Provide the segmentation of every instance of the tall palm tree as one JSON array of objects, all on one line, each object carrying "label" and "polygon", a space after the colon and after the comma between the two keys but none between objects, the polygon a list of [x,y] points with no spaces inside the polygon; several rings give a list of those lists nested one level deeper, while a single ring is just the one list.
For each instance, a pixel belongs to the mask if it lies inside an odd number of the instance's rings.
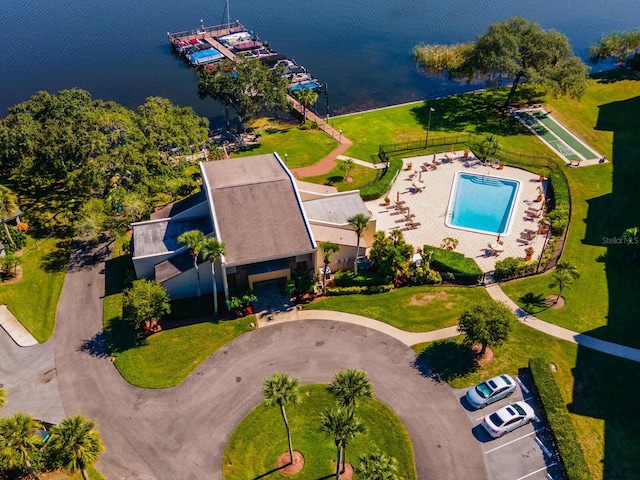
[{"label": "tall palm tree", "polygon": [[[337,451],[336,464],[336,480],[339,480],[340,473],[344,472],[344,468],[346,464],[346,447],[349,441],[366,430],[364,426],[355,414],[353,409],[343,409],[339,408],[335,410],[325,410],[321,416],[321,428],[327,435],[333,439]],[[342,463],[342,471],[341,468],[341,461]]]},{"label": "tall palm tree", "polygon": [[285,405],[292,403],[296,404],[300,403],[301,399],[298,388],[299,384],[298,379],[293,378],[284,372],[275,372],[272,376],[264,380],[263,385],[263,389],[264,405],[269,406],[279,405],[280,409],[287,433],[290,458],[290,462],[293,463],[293,451],[291,433],[285,409]]},{"label": "tall palm tree", "polygon": [[397,461],[394,456],[389,456],[378,451],[367,456],[363,455],[359,456],[360,464],[357,470],[358,473],[362,474],[365,480],[398,480],[397,469]]},{"label": "tall palm tree", "polygon": [[84,480],[89,480],[87,468],[97,461],[104,448],[102,440],[94,422],[87,419],[80,414],[73,417],[65,418],[60,424],[51,428],[51,436],[46,445],[47,450],[51,451],[62,460],[63,468],[72,473],[80,470]]},{"label": "tall palm tree", "polygon": [[303,88],[296,91],[294,95],[303,107],[303,118],[306,123],[306,111],[308,107],[315,104],[318,98],[318,94],[312,90],[307,88]]},{"label": "tall palm tree", "polygon": [[318,246],[323,257],[324,269],[322,277],[323,293],[324,295],[326,292],[326,272],[332,255],[336,253],[340,250],[340,246],[338,244],[330,242],[322,242],[318,242]]},{"label": "tall palm tree", "polygon": [[41,438],[37,435],[37,429],[41,428],[40,423],[35,420],[28,414],[21,413],[17,413],[11,417],[3,418],[0,422],[0,456],[7,467],[12,468],[20,465],[24,465],[32,476],[38,479],[38,477],[30,462],[32,453],[36,450],[41,447],[42,442]]},{"label": "tall palm tree", "polygon": [[578,271],[576,266],[566,260],[558,262],[552,276],[552,280],[549,285],[550,288],[558,287],[559,291],[555,302],[556,304],[559,300],[565,287],[573,283],[574,280],[580,277],[580,273]]},{"label": "tall palm tree", "polygon": [[226,245],[215,237],[204,239],[201,249],[202,255],[205,260],[209,260],[211,264],[211,270],[213,286],[214,308],[214,312],[217,316],[218,310],[217,285],[215,275],[215,262],[223,256],[226,252]]},{"label": "tall palm tree", "polygon": [[194,268],[196,269],[197,277],[197,297],[201,297],[200,278],[198,263],[198,257],[203,244],[205,240],[205,237],[203,232],[199,230],[190,230],[179,235],[177,239],[180,244],[188,248],[193,259]]},{"label": "tall palm tree", "polygon": [[353,169],[355,164],[354,163],[352,159],[347,159],[343,161],[342,162],[340,167],[344,174],[344,181],[347,183],[350,177],[350,173]]},{"label": "tall palm tree", "polygon": [[358,213],[348,219],[348,223],[352,226],[357,235],[356,258],[354,271],[357,276],[357,261],[359,254],[359,247],[361,238],[363,233],[369,226],[370,218],[361,213]]},{"label": "tall palm tree", "polygon": [[334,381],[328,385],[328,391],[336,397],[338,405],[343,408],[354,409],[359,401],[372,398],[373,392],[367,373],[361,370],[355,369],[348,369],[344,371],[335,372]]},{"label": "tall palm tree", "polygon": [[8,227],[4,219],[11,216],[17,211],[17,196],[9,189],[3,185],[0,185],[0,221],[2,224],[7,238],[13,247],[15,245],[14,241],[10,233]]}]

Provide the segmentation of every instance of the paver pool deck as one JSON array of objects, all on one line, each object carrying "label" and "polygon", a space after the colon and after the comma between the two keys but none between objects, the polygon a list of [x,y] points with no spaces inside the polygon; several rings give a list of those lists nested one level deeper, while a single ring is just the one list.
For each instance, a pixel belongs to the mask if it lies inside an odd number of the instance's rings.
[{"label": "paver pool deck", "polygon": [[[541,209],[542,203],[535,201],[538,195],[538,186],[542,186],[546,193],[547,181],[539,182],[539,176],[518,168],[505,167],[501,170],[484,164],[475,158],[463,158],[463,151],[436,155],[436,161],[442,161],[447,155],[454,161],[443,163],[434,170],[421,171],[421,167],[424,162],[432,162],[434,154],[403,159],[404,166],[397,177],[388,195],[392,201],[391,206],[385,206],[382,198],[365,203],[377,222],[376,229],[388,232],[398,228],[402,230],[406,241],[417,249],[427,245],[439,247],[444,238],[451,237],[459,241],[456,251],[475,260],[484,272],[495,270],[495,261],[508,257],[525,257],[525,249],[529,246],[517,241],[525,229],[538,230],[538,219],[532,220],[524,212],[529,208]],[[514,217],[510,233],[500,237],[504,251],[497,256],[490,255],[488,244],[496,245],[497,235],[478,233],[445,226],[445,218],[455,174],[459,171],[517,180],[521,181],[521,190],[513,213]],[[405,215],[394,208],[397,197],[403,202],[415,216],[413,221],[421,224],[416,229],[407,229]],[[538,260],[545,241],[545,235],[538,235],[530,244],[534,249],[533,262]],[[425,189],[416,193],[412,184],[417,184],[419,176]],[[408,163],[412,163],[412,170],[407,170]]]}]

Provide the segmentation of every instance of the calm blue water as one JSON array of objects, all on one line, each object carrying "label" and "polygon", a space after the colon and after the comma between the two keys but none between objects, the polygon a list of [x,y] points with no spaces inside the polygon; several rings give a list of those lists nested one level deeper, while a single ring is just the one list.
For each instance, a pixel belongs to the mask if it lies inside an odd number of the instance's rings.
[{"label": "calm blue water", "polygon": [[[418,43],[448,43],[472,40],[490,25],[517,14],[538,21],[545,28],[554,28],[568,36],[576,52],[584,57],[589,45],[609,31],[637,28],[638,0],[538,0],[534,2],[518,0],[331,0],[318,1],[302,0],[230,0],[231,20],[238,19],[279,51],[307,67],[320,81],[329,83],[331,114],[441,96],[466,90],[468,86],[425,77],[416,71],[410,56],[412,47]],[[214,117],[223,113],[211,100],[199,100],[196,95],[197,80],[194,72],[171,54],[165,32],[196,29],[202,18],[207,26],[223,22],[224,1],[78,0],[24,0],[18,1],[0,0],[0,117],[5,116],[9,106],[25,100],[39,90],[55,91],[65,88],[78,87],[89,90],[95,98],[113,100],[133,108],[151,94],[167,97],[177,104],[193,106],[199,114]]]},{"label": "calm blue water", "polygon": [[449,226],[495,234],[503,234],[508,231],[508,226],[518,188],[517,181],[464,173],[458,173],[453,186],[454,192],[453,201],[448,210],[453,213]]}]

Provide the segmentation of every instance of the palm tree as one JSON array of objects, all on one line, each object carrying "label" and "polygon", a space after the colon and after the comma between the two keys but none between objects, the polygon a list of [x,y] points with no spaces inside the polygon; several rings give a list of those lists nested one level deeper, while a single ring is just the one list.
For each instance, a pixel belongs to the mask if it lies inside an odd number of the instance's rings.
[{"label": "palm tree", "polygon": [[340,167],[341,169],[344,173],[344,181],[347,182],[350,177],[350,173],[353,169],[354,168],[354,164],[353,160],[349,159],[345,159],[342,163]]},{"label": "palm tree", "polygon": [[97,461],[104,448],[99,432],[95,428],[95,423],[80,415],[66,418],[60,424],[51,428],[51,436],[46,445],[47,450],[52,451],[62,462],[63,468],[72,473],[80,470],[84,480],[89,480],[87,468]]},{"label": "palm tree", "polygon": [[640,233],[640,228],[636,226],[637,227],[632,227],[628,228],[623,232],[622,237],[624,243],[632,248],[633,260],[637,259],[638,238]]},{"label": "palm tree", "polygon": [[269,406],[279,405],[280,409],[287,433],[290,458],[290,462],[293,463],[293,449],[290,428],[286,414],[285,405],[292,403],[296,404],[300,403],[300,395],[298,389],[299,383],[298,379],[292,378],[286,372],[275,372],[272,376],[264,380],[263,385],[263,389],[264,405]]},{"label": "palm tree", "polygon": [[[336,410],[326,410],[322,413],[321,420],[321,428],[327,435],[333,439],[337,451],[336,466],[336,480],[339,480],[340,473],[344,472],[344,468],[346,464],[346,447],[349,441],[366,430],[364,426],[355,414],[353,409],[343,409],[339,408]],[[341,468],[341,460],[342,462],[342,471]]]},{"label": "palm tree", "polygon": [[211,264],[211,270],[213,286],[214,308],[214,312],[217,316],[218,310],[217,285],[215,275],[215,262],[226,253],[226,245],[215,237],[204,239],[201,249],[204,260],[209,260]]},{"label": "palm tree", "polygon": [[357,470],[358,473],[362,474],[365,480],[398,480],[397,469],[397,461],[394,457],[386,455],[378,451],[367,456],[363,455],[359,456],[360,464]]},{"label": "palm tree", "polygon": [[5,221],[6,218],[11,216],[17,211],[17,196],[9,189],[3,185],[0,185],[0,221],[2,224],[6,235],[11,245],[15,247],[15,243],[11,236],[7,225]]},{"label": "palm tree", "polygon": [[180,244],[186,246],[189,250],[193,258],[193,262],[197,275],[197,297],[201,297],[200,278],[198,264],[198,257],[203,244],[205,240],[205,237],[203,232],[199,230],[190,230],[179,235],[177,239]]},{"label": "palm tree", "polygon": [[303,107],[303,118],[306,123],[306,109],[311,106],[315,104],[318,98],[318,94],[312,90],[307,88],[303,88],[296,91],[294,95]]},{"label": "palm tree", "polygon": [[11,417],[3,418],[0,422],[0,456],[3,460],[4,465],[9,468],[13,468],[20,465],[24,465],[32,476],[38,479],[38,477],[32,466],[30,461],[32,452],[41,447],[42,442],[41,438],[37,435],[37,430],[41,428],[41,424],[35,420],[28,414],[17,413]]},{"label": "palm tree", "polygon": [[6,406],[7,401],[6,397],[7,393],[5,389],[0,387],[0,410],[5,404]]},{"label": "palm tree", "polygon": [[322,241],[317,244],[323,257],[324,265],[324,270],[322,276],[323,294],[326,294],[326,286],[325,288],[326,280],[326,272],[332,255],[336,253],[340,250],[340,246],[338,244],[330,242],[322,242]]},{"label": "palm tree", "polygon": [[555,270],[552,275],[552,280],[549,285],[550,288],[559,287],[559,291],[555,302],[556,304],[559,300],[565,287],[573,283],[574,280],[580,277],[580,273],[578,271],[576,266],[565,260],[558,262]]},{"label": "palm tree", "polygon": [[328,385],[328,391],[336,397],[338,405],[343,408],[354,409],[360,400],[366,400],[372,398],[373,390],[366,372],[356,369],[348,369],[345,371],[340,371],[335,373],[334,381]]},{"label": "palm tree", "polygon": [[348,219],[348,223],[352,226],[357,235],[356,258],[355,266],[354,271],[357,276],[357,261],[359,254],[359,249],[360,241],[362,234],[369,226],[370,218],[361,213],[358,213]]}]

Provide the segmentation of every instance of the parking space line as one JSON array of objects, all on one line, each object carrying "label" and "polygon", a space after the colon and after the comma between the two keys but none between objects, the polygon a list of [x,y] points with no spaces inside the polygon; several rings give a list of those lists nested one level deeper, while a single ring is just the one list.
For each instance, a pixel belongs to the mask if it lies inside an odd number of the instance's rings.
[{"label": "parking space line", "polygon": [[526,475],[522,476],[515,480],[522,480],[541,471],[556,465],[555,463],[542,467]]},{"label": "parking space line", "polygon": [[521,388],[524,392],[528,394],[529,392],[529,390],[520,379],[517,375],[516,377],[516,380],[519,384]]},{"label": "parking space line", "polygon": [[485,454],[485,455],[493,452],[499,449],[516,442],[522,439],[530,436],[535,434],[537,432],[533,431],[509,442],[494,448],[483,453]]},{"label": "parking space line", "polygon": [[545,446],[540,439],[539,439],[536,435],[535,440],[546,455],[546,456],[551,457],[552,455],[552,454]]}]

